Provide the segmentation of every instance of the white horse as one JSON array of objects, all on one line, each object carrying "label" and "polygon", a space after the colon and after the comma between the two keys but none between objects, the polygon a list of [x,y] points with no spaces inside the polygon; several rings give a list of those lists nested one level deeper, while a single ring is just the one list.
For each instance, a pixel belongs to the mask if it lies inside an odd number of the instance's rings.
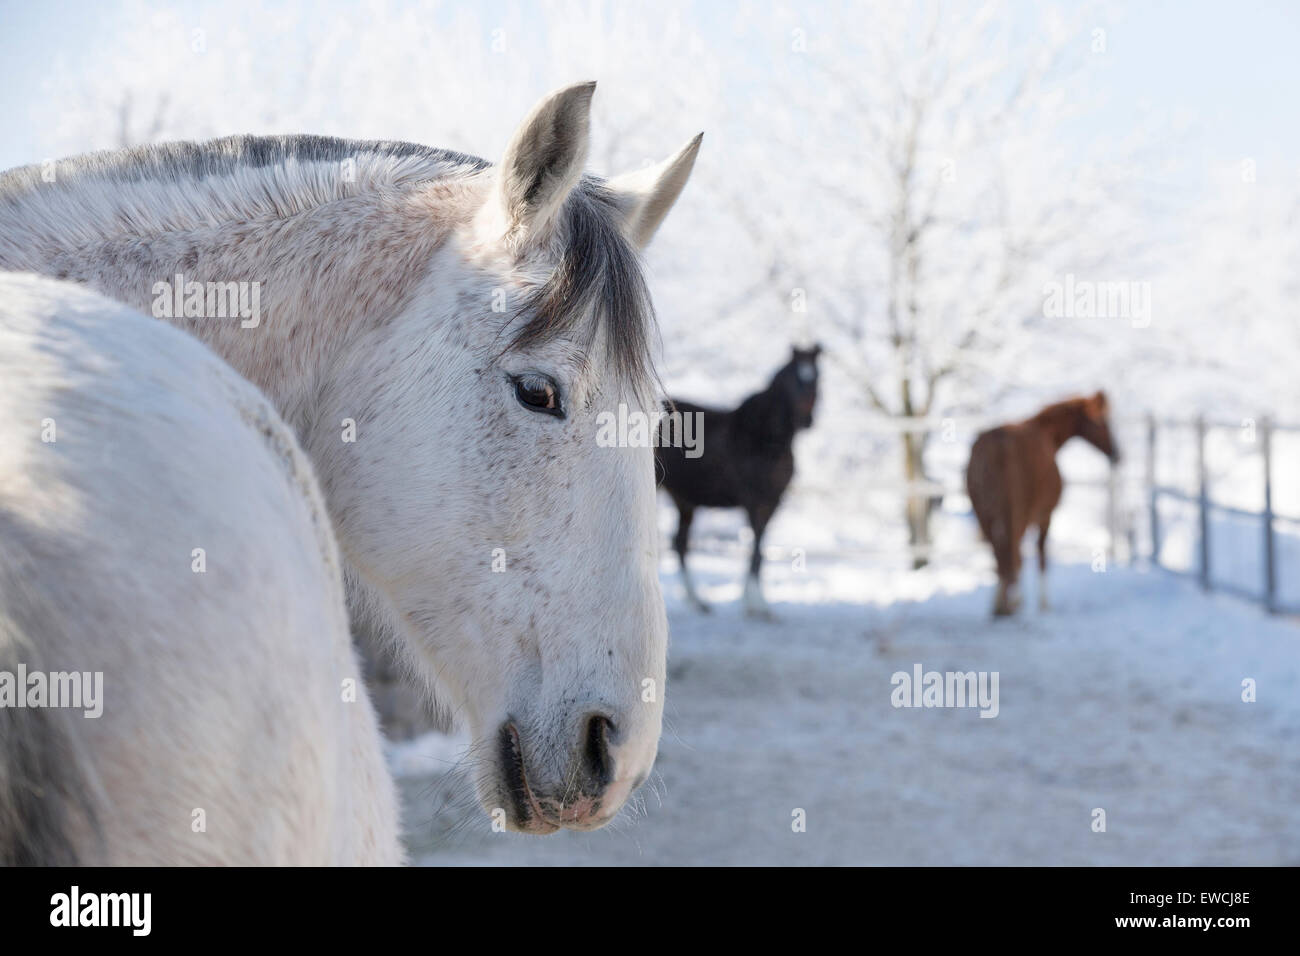
[{"label": "white horse", "polygon": [[0,861],[12,863],[394,863],[400,860],[396,804],[369,698],[357,686],[360,669],[351,644],[337,550],[312,470],[294,437],[262,395],[196,339],[91,292],[42,277],[0,272],[0,612],[0,767]]},{"label": "white horse", "polygon": [[[0,266],[77,280],[194,333],[264,393],[292,429],[316,471],[339,547],[352,617],[384,629],[427,685],[440,711],[469,727],[480,802],[512,828],[536,833],[607,823],[650,771],[661,727],[667,623],[658,584],[652,448],[603,448],[595,440],[602,411],[653,408],[649,344],[654,322],[637,258],[687,181],[700,137],[661,165],[606,182],[584,175],[592,84],[580,84],[545,98],[518,128],[500,165],[420,146],[303,137],[239,138],[94,155],[56,164],[53,177],[32,166],[0,177]],[[186,657],[187,602],[166,593],[157,597],[175,618],[172,653]],[[221,767],[209,767],[211,785],[233,785]],[[202,501],[160,499],[159,507],[194,508]],[[284,674],[285,693],[294,693],[299,675]]]}]

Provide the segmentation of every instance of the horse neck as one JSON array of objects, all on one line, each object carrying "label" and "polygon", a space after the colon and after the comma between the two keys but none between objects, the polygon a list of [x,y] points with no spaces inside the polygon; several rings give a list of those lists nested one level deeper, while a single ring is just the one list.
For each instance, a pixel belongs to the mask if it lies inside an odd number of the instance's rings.
[{"label": "horse neck", "polygon": [[761,437],[763,444],[770,446],[791,445],[797,430],[793,406],[782,392],[775,377],[765,389],[750,396],[737,410],[740,418],[748,424],[752,433]]},{"label": "horse neck", "polygon": [[1047,436],[1056,452],[1070,439],[1080,434],[1081,414],[1078,403],[1066,401],[1050,406],[1044,409],[1031,419]]},{"label": "horse neck", "polygon": [[239,318],[189,318],[160,315],[199,337],[270,398],[285,419],[299,429],[321,396],[327,370],[357,336],[399,312],[429,268],[429,262],[448,234],[430,208],[431,194],[415,190],[386,190],[345,197],[283,218],[262,217],[167,231],[142,241],[139,235],[109,233],[84,242],[49,243],[24,245],[12,220],[1,222],[0,267],[25,269],[88,283],[104,294],[158,316],[156,282],[175,283],[178,275],[188,282],[257,282],[261,313],[256,327],[244,328]]}]

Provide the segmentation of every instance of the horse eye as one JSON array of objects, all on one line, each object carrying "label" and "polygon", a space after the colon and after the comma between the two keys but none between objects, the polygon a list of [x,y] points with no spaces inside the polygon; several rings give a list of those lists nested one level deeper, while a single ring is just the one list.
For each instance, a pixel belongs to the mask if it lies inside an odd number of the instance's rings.
[{"label": "horse eye", "polygon": [[547,376],[537,373],[527,373],[513,378],[516,397],[520,403],[533,410],[561,417],[564,413],[560,401],[559,391],[555,382]]}]

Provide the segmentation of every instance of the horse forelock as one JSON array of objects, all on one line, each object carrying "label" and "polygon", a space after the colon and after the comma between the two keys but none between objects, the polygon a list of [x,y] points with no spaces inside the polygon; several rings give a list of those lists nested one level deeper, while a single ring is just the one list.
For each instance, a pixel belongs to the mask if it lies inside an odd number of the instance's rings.
[{"label": "horse forelock", "polygon": [[568,197],[557,228],[557,262],[546,281],[529,294],[514,317],[506,351],[539,346],[562,337],[573,338],[589,349],[599,335],[602,352],[614,376],[646,401],[658,382],[653,359],[653,338],[658,325],[639,255],[621,230],[621,214],[612,195],[598,179],[584,178]]}]

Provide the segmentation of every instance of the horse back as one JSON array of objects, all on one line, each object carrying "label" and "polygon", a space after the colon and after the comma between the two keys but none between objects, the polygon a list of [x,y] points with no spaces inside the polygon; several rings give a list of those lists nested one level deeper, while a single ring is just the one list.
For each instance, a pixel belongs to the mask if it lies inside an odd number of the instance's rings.
[{"label": "horse back", "polygon": [[731,425],[731,412],[671,399],[663,404],[665,413],[675,412],[683,416],[697,416],[701,426],[698,431],[703,440],[698,456],[691,450],[671,440],[666,421],[660,424],[660,440],[656,448],[659,484],[680,504],[714,507],[729,507],[737,504],[732,472],[728,465],[727,450]]},{"label": "horse back", "polygon": [[[361,678],[350,638],[337,550],[315,477],[294,436],[260,393],[193,337],[65,282],[0,274],[0,445],[10,453],[0,459],[0,670],[98,675],[104,695],[98,715],[81,708],[0,709],[0,861],[154,865],[397,862],[396,805],[369,699],[358,682],[355,703],[341,704],[341,686]],[[52,430],[48,444],[29,424],[44,417]]]},{"label": "horse back", "polygon": [[734,410],[720,410],[682,401],[665,402],[665,410],[675,410],[683,415],[700,415],[702,426],[697,430],[702,440],[699,456],[691,457],[687,449],[664,443],[662,425],[660,446],[656,449],[661,485],[680,505],[707,507],[746,507],[779,499],[791,480],[795,470],[790,440],[776,439],[762,421],[744,414],[746,405]]},{"label": "horse back", "polygon": [[1055,449],[1045,432],[1027,422],[993,428],[980,434],[972,446],[967,473],[967,488],[973,510],[987,538],[998,523],[1004,521],[1017,538],[1027,525],[1044,522],[1060,499],[1061,479],[1055,461]]}]

